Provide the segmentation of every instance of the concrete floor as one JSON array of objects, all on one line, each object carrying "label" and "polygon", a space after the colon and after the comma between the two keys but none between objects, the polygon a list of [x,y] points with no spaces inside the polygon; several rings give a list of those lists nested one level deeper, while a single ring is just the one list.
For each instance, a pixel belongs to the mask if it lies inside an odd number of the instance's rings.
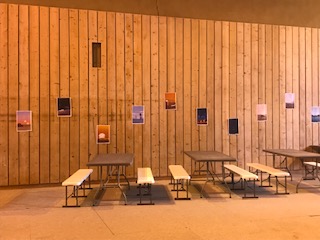
[{"label": "concrete floor", "polygon": [[[170,191],[172,186],[168,185],[169,180],[158,180],[152,189],[154,205],[148,206],[140,206],[136,205],[138,201],[136,184],[132,182],[131,190],[127,189],[128,204],[124,205],[119,189],[108,188],[104,194],[98,206],[91,207],[93,197],[98,185],[92,185],[96,188],[90,192],[88,198],[82,199],[80,208],[63,208],[65,190],[62,186],[48,187],[11,188],[0,188],[0,240],[21,239],[83,239],[128,240],[132,239],[147,240],[167,239],[184,240],[242,239],[246,240],[255,239],[320,239],[320,230],[319,226],[320,216],[320,188],[304,188],[295,194],[296,180],[289,181],[289,195],[274,195],[275,187],[269,188],[258,188],[259,199],[242,199],[241,191],[233,191],[232,198],[225,194],[220,186],[209,184],[204,191],[207,198],[200,198],[199,190],[204,182],[193,182],[190,187],[191,201],[174,201],[175,193]],[[319,187],[319,182],[313,181],[307,181],[300,187],[313,186]],[[300,179],[298,175],[293,179]]]}]

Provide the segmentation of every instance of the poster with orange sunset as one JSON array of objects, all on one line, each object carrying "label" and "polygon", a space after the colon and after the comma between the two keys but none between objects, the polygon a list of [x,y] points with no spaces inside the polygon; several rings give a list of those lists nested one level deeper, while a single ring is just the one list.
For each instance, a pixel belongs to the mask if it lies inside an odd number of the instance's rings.
[{"label": "poster with orange sunset", "polygon": [[20,111],[16,111],[16,126],[17,132],[23,132],[32,131],[32,111],[28,111],[18,110]]},{"label": "poster with orange sunset", "polygon": [[110,142],[110,125],[97,125],[96,130],[96,143],[99,144],[109,144]]}]

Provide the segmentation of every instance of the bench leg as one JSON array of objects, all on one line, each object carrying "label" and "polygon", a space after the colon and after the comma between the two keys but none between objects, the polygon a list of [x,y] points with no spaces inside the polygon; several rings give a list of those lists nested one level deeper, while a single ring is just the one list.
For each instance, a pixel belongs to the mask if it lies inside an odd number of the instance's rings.
[{"label": "bench leg", "polygon": [[139,198],[140,200],[138,204],[136,205],[154,205],[154,203],[152,201],[151,185],[152,184],[147,184],[147,194],[145,195],[149,195],[149,201],[150,199],[149,203],[142,203],[142,195],[143,195],[141,191],[142,187],[142,186],[140,183],[138,187],[139,189]]}]

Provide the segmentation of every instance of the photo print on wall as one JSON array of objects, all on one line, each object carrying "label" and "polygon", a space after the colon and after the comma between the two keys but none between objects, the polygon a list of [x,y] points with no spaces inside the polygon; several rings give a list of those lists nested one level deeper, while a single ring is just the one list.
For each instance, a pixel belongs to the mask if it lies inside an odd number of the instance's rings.
[{"label": "photo print on wall", "polygon": [[168,110],[176,110],[176,93],[165,93],[165,109]]},{"label": "photo print on wall", "polygon": [[294,101],[295,97],[294,93],[285,93],[285,103],[286,109],[293,109],[294,107]]},{"label": "photo print on wall", "polygon": [[197,125],[207,125],[208,123],[208,121],[207,108],[197,108],[196,111]]},{"label": "photo print on wall", "polygon": [[110,125],[97,125],[96,130],[96,143],[99,144],[110,144]]},{"label": "photo print on wall", "polygon": [[71,117],[72,113],[71,98],[57,98],[57,116],[60,117]]},{"label": "photo print on wall", "polygon": [[18,110],[20,111],[16,111],[16,128],[17,132],[23,132],[32,131],[32,111],[26,110]]},{"label": "photo print on wall", "polygon": [[266,121],[267,119],[267,105],[265,104],[258,104],[257,107],[257,120],[260,121]]},{"label": "photo print on wall", "polygon": [[235,134],[239,134],[238,122],[238,118],[230,118],[228,121],[229,133],[230,135]]},{"label": "photo print on wall", "polygon": [[317,123],[320,122],[320,107],[318,106],[312,106],[311,109],[311,120],[313,123]]},{"label": "photo print on wall", "polygon": [[144,106],[132,106],[132,123],[135,124],[144,124]]}]

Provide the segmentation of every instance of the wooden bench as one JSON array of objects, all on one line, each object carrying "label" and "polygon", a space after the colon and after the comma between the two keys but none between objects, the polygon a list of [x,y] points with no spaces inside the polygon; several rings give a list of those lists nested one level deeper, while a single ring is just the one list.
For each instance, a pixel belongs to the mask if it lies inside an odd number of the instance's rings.
[{"label": "wooden bench", "polygon": [[[257,198],[255,188],[255,181],[258,180],[258,176],[246,170],[235,165],[227,164],[228,165],[224,165],[224,168],[228,170],[230,172],[233,186],[233,189],[231,190],[235,190],[234,186],[235,184],[234,178],[234,174],[236,174],[240,176],[241,189],[244,189],[244,194],[243,198]],[[248,183],[250,181],[253,180],[253,196],[248,197],[247,195],[247,191]]]},{"label": "wooden bench", "polygon": [[[155,182],[151,169],[152,168],[138,168],[137,177],[137,184],[139,184],[138,189],[139,187],[139,192],[140,202],[137,204],[140,205],[154,205],[154,203],[152,201],[151,187]],[[142,197],[141,188],[143,188],[143,186],[147,186],[147,193],[143,195],[147,195],[150,196],[150,202],[148,203],[142,203]]]},{"label": "wooden bench", "polygon": [[[287,191],[287,177],[290,177],[290,173],[265,165],[258,163],[247,163],[247,165],[251,170],[253,168],[257,170],[255,172],[258,174],[260,171],[260,177],[261,187],[272,187],[271,184],[270,179],[271,177],[275,177],[276,181],[276,194],[289,194]],[[268,178],[267,179],[269,184],[266,186],[265,186],[262,184],[264,180],[263,181],[262,175],[263,173],[267,173],[268,174]],[[285,192],[283,193],[279,193],[278,187],[279,185],[283,186],[285,190]],[[284,177],[285,179],[284,184],[281,184],[279,180],[280,177]]]},{"label": "wooden bench", "polygon": [[[86,189],[91,189],[90,186],[90,176],[93,171],[92,169],[79,169],[73,174],[63,182],[62,181],[62,186],[65,186],[66,191],[64,192],[66,193],[65,204],[63,207],[80,207],[78,202],[78,198],[81,197],[86,197],[85,190]],[[74,205],[68,205],[68,199],[71,197],[75,197],[76,199],[76,204]],[[68,186],[72,186],[73,187],[73,191],[72,194],[68,195]],[[88,177],[89,179],[89,188],[85,188],[85,182]],[[83,189],[83,195],[79,196],[78,192],[80,187],[81,188]]]},{"label": "wooden bench", "polygon": [[[171,174],[171,184],[173,184],[173,187],[172,191],[176,191],[177,193],[177,197],[174,199],[177,200],[190,200],[188,186],[189,186],[190,177],[189,175],[184,168],[180,165],[169,165],[169,169]],[[179,197],[179,193],[180,191],[186,191],[186,192],[186,197],[183,198]],[[187,189],[185,190],[184,187],[184,181],[186,182],[185,184],[187,187]],[[179,184],[181,184],[181,188],[179,188]]]}]

